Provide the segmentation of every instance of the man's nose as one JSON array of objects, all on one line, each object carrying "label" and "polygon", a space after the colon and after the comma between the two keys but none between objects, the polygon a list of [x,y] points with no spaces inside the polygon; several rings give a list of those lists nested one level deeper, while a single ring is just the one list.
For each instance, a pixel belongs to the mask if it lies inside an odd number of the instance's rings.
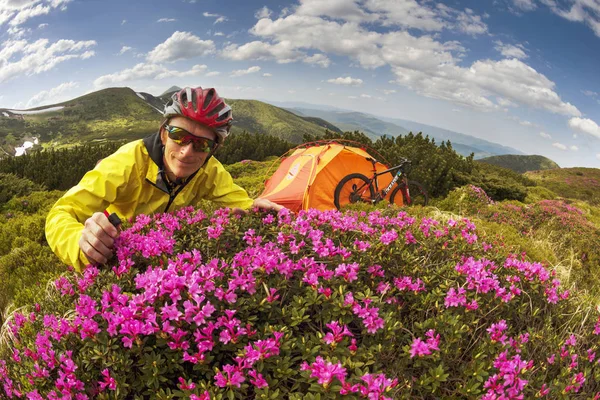
[{"label": "man's nose", "polygon": [[183,145],[181,145],[180,153],[181,153],[186,156],[190,156],[194,155],[193,143],[191,142],[188,143]]}]

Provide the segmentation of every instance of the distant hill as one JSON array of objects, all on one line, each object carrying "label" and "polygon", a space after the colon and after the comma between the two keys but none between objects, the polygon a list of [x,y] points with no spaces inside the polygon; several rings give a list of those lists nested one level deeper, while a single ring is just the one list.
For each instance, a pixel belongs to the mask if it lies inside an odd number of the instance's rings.
[{"label": "distant hill", "polygon": [[546,187],[561,197],[578,199],[586,201],[594,205],[600,204],[600,169],[578,167],[576,168],[565,168],[525,172],[525,176],[535,181],[539,186]]},{"label": "distant hill", "polygon": [[501,155],[497,156],[494,156],[483,158],[478,161],[487,163],[510,169],[516,172],[521,173],[532,171],[554,169],[561,168],[558,164],[551,160],[541,155]]},{"label": "distant hill", "polygon": [[[15,148],[22,145],[24,141],[37,137],[42,146],[58,146],[89,142],[102,142],[116,140],[133,140],[142,138],[156,131],[162,119],[161,115],[165,104],[177,87],[172,87],[160,96],[156,97],[148,93],[135,91],[127,87],[103,89],[65,102],[27,110],[0,109],[0,157],[15,154]],[[269,134],[294,143],[300,143],[304,134],[321,135],[326,129],[341,132],[336,126],[322,119],[308,116],[300,116],[278,107],[255,100],[240,100],[226,99],[233,109],[234,117],[233,132],[247,131],[251,133],[259,133]]]},{"label": "distant hill", "polygon": [[300,104],[303,106],[288,108],[293,112],[299,115],[319,117],[334,124],[344,131],[352,131],[357,130],[361,131],[374,140],[384,135],[394,137],[412,132],[416,133],[420,132],[434,139],[439,143],[450,140],[454,149],[463,156],[468,156],[473,152],[475,159],[504,154],[524,154],[515,149],[464,134],[412,121],[390,118],[386,118],[364,113],[353,112],[345,110],[338,110],[322,107],[309,109],[310,105]]}]

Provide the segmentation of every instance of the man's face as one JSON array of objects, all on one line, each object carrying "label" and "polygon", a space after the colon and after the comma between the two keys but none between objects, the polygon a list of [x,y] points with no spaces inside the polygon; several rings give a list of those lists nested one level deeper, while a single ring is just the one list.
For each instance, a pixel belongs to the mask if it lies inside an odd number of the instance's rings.
[{"label": "man's face", "polygon": [[[204,163],[209,154],[209,151],[198,151],[194,149],[194,144],[185,139],[182,144],[178,144],[173,139],[169,137],[169,133],[164,126],[161,129],[161,138],[162,142],[165,147],[164,156],[164,160],[165,168],[170,180],[174,180],[178,178],[184,179],[188,177],[200,168]],[[171,128],[180,128],[192,134],[194,138],[204,138],[216,141],[216,135],[212,130],[199,123],[181,116],[177,116],[170,119],[167,125]],[[177,130],[181,134],[181,130]]]}]

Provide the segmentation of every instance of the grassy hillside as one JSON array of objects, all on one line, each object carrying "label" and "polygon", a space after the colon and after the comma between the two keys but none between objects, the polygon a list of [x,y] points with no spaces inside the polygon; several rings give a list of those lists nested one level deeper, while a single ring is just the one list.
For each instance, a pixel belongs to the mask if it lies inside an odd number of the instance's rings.
[{"label": "grassy hillside", "polygon": [[[126,139],[131,140],[143,137],[155,130],[160,122],[160,115],[158,111],[129,88],[109,88],[85,95],[69,101],[45,107],[35,108],[39,113],[31,114],[23,114],[11,113],[5,110],[0,111],[0,145],[11,153],[15,145],[20,145],[24,139],[37,136],[43,145],[57,145],[95,141],[115,140]],[[7,118],[3,113],[9,114]]]},{"label": "grassy hillside", "polygon": [[530,171],[556,169],[561,167],[557,163],[543,156],[537,155],[499,155],[497,156],[493,156],[480,159],[479,161],[509,169],[519,173],[524,173]]},{"label": "grassy hillside", "polygon": [[564,168],[541,171],[533,171],[525,173],[525,176],[535,181],[540,186],[547,188],[561,197],[570,198],[586,201],[595,205],[600,204],[600,169],[592,168]]},{"label": "grassy hillside", "polygon": [[232,107],[234,114],[234,120],[233,131],[245,130],[254,133],[265,133],[295,143],[301,143],[304,133],[321,136],[325,129],[312,121],[281,108],[273,106],[263,102],[255,100],[238,100],[228,99],[227,101]]},{"label": "grassy hillside", "polygon": [[[16,110],[0,109],[0,155],[13,155],[16,147],[22,145],[24,141],[37,137],[42,146],[60,146],[91,142],[140,139],[156,131],[162,119],[161,114],[164,102],[168,100],[172,91],[158,97],[142,92],[137,93],[129,88],[110,88],[95,92],[61,103],[20,112]],[[228,100],[234,112],[234,132],[246,131],[260,134],[267,133],[279,138],[295,143],[300,143],[304,134],[320,135],[327,129],[340,133],[339,128],[320,118],[308,117],[300,117],[286,110],[254,100]]]}]

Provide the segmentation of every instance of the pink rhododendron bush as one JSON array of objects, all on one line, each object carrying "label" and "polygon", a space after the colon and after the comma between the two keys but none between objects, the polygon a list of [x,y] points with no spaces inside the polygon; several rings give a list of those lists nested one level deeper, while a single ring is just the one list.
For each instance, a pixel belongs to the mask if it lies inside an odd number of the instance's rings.
[{"label": "pink rhododendron bush", "polygon": [[119,237],[117,256],[106,268],[87,267],[83,275],[68,275],[56,281],[45,302],[13,315],[3,332],[3,356],[0,362],[0,382],[3,398],[53,399],[124,398],[191,399],[278,398],[301,399],[475,398],[494,399],[598,397],[600,323],[595,309],[578,301],[578,294],[567,292],[546,268],[522,255],[505,254],[504,246],[488,244],[470,220],[438,220],[411,215],[393,208],[370,212],[316,212],[234,215],[224,208],[210,216],[190,208],[171,214],[138,217]]}]

